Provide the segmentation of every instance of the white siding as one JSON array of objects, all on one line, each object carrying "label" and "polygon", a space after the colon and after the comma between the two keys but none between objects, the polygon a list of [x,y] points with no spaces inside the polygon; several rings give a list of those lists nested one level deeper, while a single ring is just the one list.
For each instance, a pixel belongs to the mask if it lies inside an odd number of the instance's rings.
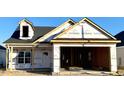
[{"label": "white siding", "polygon": [[[20,23],[20,39],[24,39],[24,40],[28,39],[32,39],[32,38],[34,34],[34,33],[33,29],[31,25],[24,21],[23,21],[21,22]],[[23,31],[23,26],[28,26],[29,28],[29,37],[22,37],[23,33],[22,29]]]},{"label": "white siding", "polygon": [[117,47],[117,59],[118,67],[124,67],[124,47]]},{"label": "white siding", "polygon": [[[41,49],[43,48],[39,49],[35,49],[34,59],[34,63],[33,68],[51,68],[52,54],[52,49],[51,48],[47,48]],[[44,55],[44,52],[47,52],[48,54],[49,55]]]},{"label": "white siding", "polygon": [[117,61],[116,48],[116,44],[113,44],[110,48],[110,57],[111,63],[110,67],[111,65],[111,70],[112,72],[116,72],[117,70]]},{"label": "white siding", "polygon": [[53,72],[57,73],[60,72],[60,46],[59,46],[56,44],[54,44],[53,49],[53,58],[54,56],[53,61]]}]

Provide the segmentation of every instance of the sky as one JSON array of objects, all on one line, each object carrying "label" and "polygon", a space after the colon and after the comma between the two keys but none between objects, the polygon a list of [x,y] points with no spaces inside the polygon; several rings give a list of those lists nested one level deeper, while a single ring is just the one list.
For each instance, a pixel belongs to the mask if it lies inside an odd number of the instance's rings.
[{"label": "sky", "polygon": [[[70,18],[77,22],[81,20],[84,17],[0,17],[0,45],[3,45],[3,42],[9,38],[10,36],[11,38],[11,36],[17,27],[19,22],[20,21],[25,18],[32,22],[34,26],[58,26],[69,19]],[[113,35],[115,35],[120,32],[123,31],[124,31],[124,17],[87,17],[98,25],[100,26]]]}]

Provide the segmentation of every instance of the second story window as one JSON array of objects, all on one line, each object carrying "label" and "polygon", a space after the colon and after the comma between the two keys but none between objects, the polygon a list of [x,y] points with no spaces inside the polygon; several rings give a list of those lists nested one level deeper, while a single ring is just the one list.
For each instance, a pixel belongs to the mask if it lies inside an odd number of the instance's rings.
[{"label": "second story window", "polygon": [[29,27],[27,26],[23,26],[23,37],[28,37],[29,35]]}]

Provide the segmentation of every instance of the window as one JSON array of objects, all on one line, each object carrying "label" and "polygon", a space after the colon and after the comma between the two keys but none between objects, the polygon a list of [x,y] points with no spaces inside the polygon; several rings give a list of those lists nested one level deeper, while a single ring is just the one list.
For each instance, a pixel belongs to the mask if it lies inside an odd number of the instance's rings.
[{"label": "window", "polygon": [[24,52],[19,52],[18,59],[18,63],[24,63]]},{"label": "window", "polygon": [[31,52],[25,51],[21,52],[19,52],[18,59],[18,63],[25,63],[23,64],[27,63],[31,63]]},{"label": "window", "polygon": [[25,52],[25,63],[30,63],[31,57],[31,53],[29,52]]},{"label": "window", "polygon": [[27,26],[23,26],[23,37],[28,37],[28,36],[29,32],[28,34],[29,30],[29,27]]}]

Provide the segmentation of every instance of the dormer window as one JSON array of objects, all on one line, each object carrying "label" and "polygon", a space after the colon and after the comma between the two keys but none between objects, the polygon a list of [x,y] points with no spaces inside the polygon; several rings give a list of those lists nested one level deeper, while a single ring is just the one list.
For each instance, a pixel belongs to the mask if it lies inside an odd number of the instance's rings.
[{"label": "dormer window", "polygon": [[22,30],[23,28],[22,32],[23,30],[23,37],[29,37],[29,26],[23,26]]}]

